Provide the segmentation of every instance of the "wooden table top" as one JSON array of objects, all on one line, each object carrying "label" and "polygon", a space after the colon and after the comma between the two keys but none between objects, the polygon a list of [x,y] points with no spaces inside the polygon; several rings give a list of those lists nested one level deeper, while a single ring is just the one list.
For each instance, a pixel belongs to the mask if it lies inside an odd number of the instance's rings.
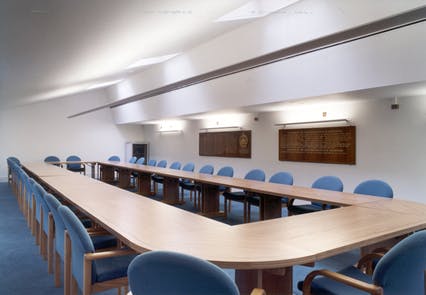
[{"label": "wooden table top", "polygon": [[[151,250],[165,250],[176,251],[199,257],[213,262],[219,266],[238,269],[257,269],[278,268],[311,262],[374,243],[382,241],[426,227],[426,205],[406,201],[377,198],[356,202],[351,206],[314,213],[262,221],[234,226],[230,226],[118,188],[78,174],[72,173],[53,175],[50,169],[48,175],[40,175],[41,180],[98,222],[130,247],[139,252]],[[35,174],[46,172],[41,166],[26,164],[23,165]],[[66,170],[52,165],[52,170]],[[350,194],[354,200],[360,196]]]},{"label": "wooden table top", "polygon": [[377,200],[377,197],[362,195],[356,195],[352,193],[331,191],[298,186],[256,181],[239,178],[205,174],[165,168],[111,161],[99,162],[100,165],[107,165],[122,168],[126,168],[133,171],[157,174],[167,177],[190,179],[202,183],[216,185],[222,185],[233,188],[242,189],[256,193],[261,194],[282,197],[286,197],[310,201],[322,201],[328,204],[340,206],[348,206]]}]

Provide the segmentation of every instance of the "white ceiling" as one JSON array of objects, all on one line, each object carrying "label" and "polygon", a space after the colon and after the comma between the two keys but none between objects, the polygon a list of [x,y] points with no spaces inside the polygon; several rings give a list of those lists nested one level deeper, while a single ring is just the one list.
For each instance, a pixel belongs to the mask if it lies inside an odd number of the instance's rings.
[{"label": "white ceiling", "polygon": [[243,24],[245,21],[231,22],[213,22],[220,16],[242,5],[246,0],[126,0],[0,0],[0,107],[18,105],[57,97],[86,90],[92,83],[124,77],[128,65],[142,58],[182,52],[196,45]]},{"label": "white ceiling", "polygon": [[[125,67],[142,58],[165,55],[184,51],[246,23],[247,20],[231,22],[214,22],[214,20],[249,1],[247,0],[66,0],[0,0],[0,109],[63,96],[84,91],[95,83],[124,77],[130,73]],[[409,85],[399,89],[400,95],[406,95],[419,85]],[[253,110],[248,107],[246,111],[269,111],[269,106],[257,106]],[[394,94],[396,89],[391,89]]]}]

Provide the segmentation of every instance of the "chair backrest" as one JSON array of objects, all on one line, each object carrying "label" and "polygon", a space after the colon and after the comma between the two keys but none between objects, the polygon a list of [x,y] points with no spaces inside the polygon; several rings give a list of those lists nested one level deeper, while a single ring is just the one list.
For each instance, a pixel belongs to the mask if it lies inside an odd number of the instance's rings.
[{"label": "chair backrest", "polygon": [[147,164],[149,166],[156,166],[156,160],[152,159],[150,159]]},{"label": "chair backrest", "polygon": [[[70,163],[72,164],[67,164],[67,169],[77,169],[81,168],[81,164],[77,163]],[[70,155],[72,156],[68,156],[66,159],[67,163],[69,161],[81,161],[81,158],[75,155]]]},{"label": "chair backrest", "polygon": [[253,169],[246,174],[244,178],[249,180],[264,181],[266,177],[264,171],[260,169]]},{"label": "chair backrest", "polygon": [[199,173],[206,174],[211,174],[209,175],[213,174],[214,170],[214,167],[211,165],[207,164],[207,165],[202,166],[199,171]]},{"label": "chair backrest", "polygon": [[354,188],[354,193],[359,194],[370,195],[389,198],[393,198],[393,191],[390,185],[383,181],[379,180],[369,180],[359,183],[355,189]]},{"label": "chair backrest", "polygon": [[180,170],[181,166],[181,163],[177,161],[176,161],[172,163],[169,168],[172,169],[176,170]]},{"label": "chair backrest", "polygon": [[145,159],[146,158],[143,157],[139,158],[136,162],[136,164],[143,165],[145,161]]},{"label": "chair backrest", "polygon": [[59,157],[55,156],[47,156],[44,160],[44,162],[49,162],[47,163],[52,162],[60,162],[60,161]]},{"label": "chair backrest", "polygon": [[62,259],[64,259],[64,236],[65,226],[63,221],[59,214],[58,209],[61,204],[54,196],[49,193],[45,195],[45,199],[47,204],[49,208],[52,213],[55,225],[55,248],[56,250],[59,254]]},{"label": "chair backrest", "polygon": [[235,295],[239,294],[238,288],[232,279],[221,269],[215,265],[207,261],[181,253],[162,251],[151,251],[137,256],[130,264],[128,270],[128,277],[131,291],[133,295],[139,295],[148,294],[152,295],[177,294],[196,295],[194,294],[212,295],[214,294]]},{"label": "chair backrest", "polygon": [[184,171],[186,171],[193,172],[195,167],[194,163],[190,162],[186,164],[185,164],[182,169]]},{"label": "chair backrest", "polygon": [[15,157],[11,156],[12,157],[8,157],[7,160],[9,162],[13,162],[19,165],[20,163],[19,159]]},{"label": "chair backrest", "polygon": [[157,167],[165,168],[167,165],[167,161],[165,160],[161,160],[157,163]]},{"label": "chair backrest", "polygon": [[108,161],[115,161],[120,162],[120,157],[115,155],[111,156],[108,158]]},{"label": "chair backrest", "polygon": [[[83,225],[77,217],[68,207],[62,205],[58,207],[58,211],[64,223],[66,229],[70,237],[72,251],[71,262],[72,273],[78,284],[81,290],[82,289],[83,283],[84,255],[86,253],[94,253],[95,249],[92,241],[87,231]],[[94,275],[96,272],[95,268],[96,266],[92,261],[92,281],[96,281]]]},{"label": "chair backrest", "polygon": [[269,182],[274,183],[290,185],[293,185],[293,175],[287,172],[278,172],[276,173],[270,177]]},{"label": "chair backrest", "polygon": [[234,171],[232,167],[228,166],[223,166],[225,167],[220,168],[218,172],[217,171],[217,175],[222,176],[233,177],[234,173]]},{"label": "chair backrest", "polygon": [[[343,182],[338,177],[334,176],[323,176],[314,181],[314,182],[311,187],[313,188],[320,189],[335,191],[339,191],[342,192],[343,190]],[[317,207],[322,207],[322,203],[310,202],[314,205],[319,206]]]},{"label": "chair backrest", "polygon": [[[45,189],[38,183],[35,180],[33,183],[33,194],[35,198],[36,202],[37,211],[41,209],[43,213],[43,231],[48,234],[48,215],[50,211],[50,210],[44,198],[46,193]],[[41,211],[37,217],[36,215],[37,220],[41,221]]]},{"label": "chair backrest", "polygon": [[130,163],[134,164],[137,160],[137,157],[136,156],[132,156],[129,160],[129,164]]},{"label": "chair backrest", "polygon": [[425,290],[425,286],[426,252],[426,231],[422,230],[411,235],[401,241],[385,254],[379,261],[373,273],[373,281],[384,289],[384,294],[424,294]]}]

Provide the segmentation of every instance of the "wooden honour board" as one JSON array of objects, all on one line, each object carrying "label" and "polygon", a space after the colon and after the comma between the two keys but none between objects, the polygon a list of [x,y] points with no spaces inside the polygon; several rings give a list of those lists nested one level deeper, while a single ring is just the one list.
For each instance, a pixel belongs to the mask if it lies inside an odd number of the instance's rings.
[{"label": "wooden honour board", "polygon": [[279,129],[279,161],[285,161],[312,162],[321,163],[344,164],[355,164],[356,132],[355,126],[345,126],[341,127],[312,128],[294,129]]},{"label": "wooden honour board", "polygon": [[239,131],[217,132],[213,132],[199,133],[199,155],[202,156],[233,157],[242,158],[251,158],[251,131],[249,130],[247,131]]}]

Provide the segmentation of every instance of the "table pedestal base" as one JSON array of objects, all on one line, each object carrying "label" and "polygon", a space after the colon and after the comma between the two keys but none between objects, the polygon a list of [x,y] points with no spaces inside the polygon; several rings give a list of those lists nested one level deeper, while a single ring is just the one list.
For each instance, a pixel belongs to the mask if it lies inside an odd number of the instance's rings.
[{"label": "table pedestal base", "polygon": [[260,270],[236,270],[235,275],[235,280],[238,286],[241,295],[250,294],[254,288],[261,288],[265,290],[267,295],[292,295],[293,288],[292,277],[292,267],[288,267],[280,269]]}]

